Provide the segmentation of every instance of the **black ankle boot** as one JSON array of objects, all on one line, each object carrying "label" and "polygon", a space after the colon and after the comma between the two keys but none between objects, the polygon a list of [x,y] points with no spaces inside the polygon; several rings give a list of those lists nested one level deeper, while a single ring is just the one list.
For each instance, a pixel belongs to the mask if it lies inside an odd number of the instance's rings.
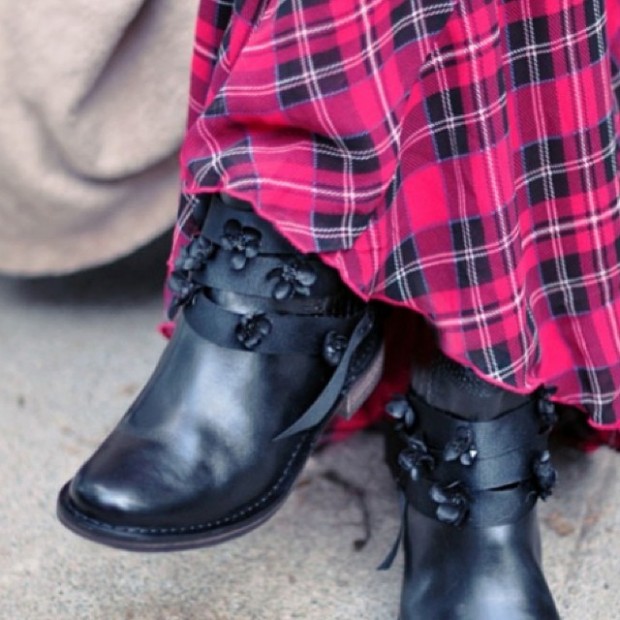
[{"label": "black ankle boot", "polygon": [[[555,479],[547,448],[547,436],[553,421],[553,405],[549,400],[549,392],[543,390],[529,397],[514,395],[483,382],[470,371],[445,360],[433,367],[434,379],[421,373],[412,383],[433,402],[432,406],[411,389],[406,399],[397,397],[387,408],[399,420],[397,431],[401,445],[395,470],[405,499],[403,519],[405,556],[405,568],[401,600],[400,620],[557,620],[559,616],[541,568],[540,538],[535,509],[537,499],[549,496]],[[436,403],[451,407],[451,411],[436,407]]]},{"label": "black ankle boot", "polygon": [[299,255],[268,223],[257,217],[244,201],[214,195],[201,233],[181,255],[171,284],[177,294],[175,306],[181,309],[175,332],[147,385],[113,432],[59,494],[58,518],[73,531],[97,542],[131,550],[156,551],[183,549],[215,544],[247,532],[267,520],[284,501],[325,425],[337,414],[351,415],[364,401],[382,375],[382,344],[373,309],[350,294],[335,272],[316,257]]}]

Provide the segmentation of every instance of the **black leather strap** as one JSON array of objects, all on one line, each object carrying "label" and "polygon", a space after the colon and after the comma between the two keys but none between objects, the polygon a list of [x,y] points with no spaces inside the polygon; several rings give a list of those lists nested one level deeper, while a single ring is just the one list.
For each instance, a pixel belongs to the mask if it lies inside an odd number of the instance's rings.
[{"label": "black leather strap", "polygon": [[202,230],[202,235],[214,243],[221,245],[227,221],[236,220],[244,227],[248,227],[259,231],[261,237],[259,249],[260,254],[296,254],[297,250],[283,237],[279,234],[267,220],[258,217],[253,210],[245,211],[231,207],[223,202],[217,193],[211,200]]},{"label": "black leather strap", "polygon": [[318,398],[294,424],[274,438],[275,441],[289,437],[295,434],[318,426],[331,412],[338,399],[342,394],[349,372],[352,359],[363,341],[374,326],[375,316],[373,309],[368,307],[358,322],[349,340],[348,345],[332,377]]},{"label": "black leather strap", "polygon": [[[482,491],[476,491],[466,490],[467,498],[464,508],[463,523],[475,527],[487,527],[514,523],[532,509],[536,502],[538,495],[533,482],[529,480],[510,488]],[[437,483],[426,479],[416,481],[410,480],[406,482],[405,491],[409,504],[422,513],[437,520],[440,504],[432,500],[431,488]]]},{"label": "black leather strap", "polygon": [[459,433],[459,428],[470,430],[473,442],[480,459],[491,459],[512,451],[531,448],[532,443],[542,430],[541,420],[537,412],[537,401],[532,399],[520,407],[491,420],[473,422],[457,418],[450,414],[429,405],[414,393],[410,391],[408,398],[416,417],[416,429],[419,428],[425,442],[432,452],[442,451]]},{"label": "black leather strap", "polygon": [[[271,275],[275,270],[283,268],[284,263],[282,258],[260,255],[248,260],[243,270],[234,270],[230,266],[227,254],[219,249],[207,263],[205,269],[195,272],[192,277],[197,282],[205,286],[254,296],[271,298],[278,279],[277,274]],[[310,295],[304,299],[313,299],[331,296],[336,294],[342,290],[342,284],[337,273],[316,260],[311,262],[312,268],[317,272],[317,281],[310,287]]]},{"label": "black leather strap", "polygon": [[[537,498],[548,496],[555,481],[555,474],[547,451],[549,427],[539,415],[539,397],[534,396],[522,405],[490,420],[473,421],[457,417],[428,404],[414,393],[409,392],[406,402],[411,408],[400,423],[399,434],[404,446],[398,457],[401,470],[400,481],[409,503],[428,516],[459,525],[466,523],[483,527],[513,522],[531,509]],[[447,489],[442,501],[436,502],[443,489]]]},{"label": "black leather strap", "polygon": [[220,346],[231,349],[248,350],[259,353],[270,354],[296,353],[319,356],[323,354],[326,333],[335,332],[348,338],[361,318],[359,314],[345,318],[326,316],[318,316],[311,319],[293,315],[265,314],[264,318],[270,323],[269,333],[264,335],[255,346],[247,346],[238,336],[240,324],[249,317],[232,312],[211,301],[203,293],[195,296],[194,301],[185,307],[184,314],[186,322],[200,336]]},{"label": "black leather strap", "polygon": [[439,461],[432,473],[432,479],[440,483],[449,484],[455,480],[459,480],[470,488],[482,491],[500,488],[531,479],[532,475],[532,464],[535,458],[546,448],[547,442],[545,438],[537,435],[528,449],[514,450],[489,459],[478,458],[469,466],[464,466],[458,461],[447,462]]}]

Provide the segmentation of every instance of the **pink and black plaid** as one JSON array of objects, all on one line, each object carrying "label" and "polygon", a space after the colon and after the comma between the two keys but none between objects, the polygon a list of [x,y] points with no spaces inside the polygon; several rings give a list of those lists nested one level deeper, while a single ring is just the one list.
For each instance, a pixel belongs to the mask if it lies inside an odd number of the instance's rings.
[{"label": "pink and black plaid", "polygon": [[195,195],[223,191],[247,200],[303,252],[318,252],[360,296],[402,306],[424,315],[437,330],[442,351],[492,382],[525,392],[544,384],[558,386],[557,400],[586,410],[594,424],[611,427],[620,425],[620,107],[620,4],[613,0],[201,0],[196,36],[188,129],[182,152],[183,195],[171,261],[199,226]]}]

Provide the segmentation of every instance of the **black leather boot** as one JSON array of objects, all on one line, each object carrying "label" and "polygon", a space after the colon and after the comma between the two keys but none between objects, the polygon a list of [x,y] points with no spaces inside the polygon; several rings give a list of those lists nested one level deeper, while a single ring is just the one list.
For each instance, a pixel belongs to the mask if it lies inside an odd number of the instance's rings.
[{"label": "black leather boot", "polygon": [[71,530],[97,542],[130,550],[155,551],[186,549],[219,543],[250,531],[273,515],[289,493],[322,430],[336,414],[350,416],[368,396],[381,376],[383,348],[374,309],[350,294],[335,271],[321,263],[317,256],[301,256],[244,202],[219,194],[212,198],[202,230],[181,256],[171,283],[180,313],[174,334],[148,383],[113,432],[59,494],[58,517]]},{"label": "black leather boot", "polygon": [[555,479],[547,448],[547,436],[555,417],[547,389],[527,397],[512,394],[482,381],[472,372],[445,358],[440,358],[427,369],[417,369],[407,398],[395,398],[387,409],[398,420],[397,429],[401,445],[396,468],[404,499],[403,525],[404,529],[405,567],[399,620],[558,620],[559,616],[541,568],[540,538],[535,509],[537,499],[549,496]]}]

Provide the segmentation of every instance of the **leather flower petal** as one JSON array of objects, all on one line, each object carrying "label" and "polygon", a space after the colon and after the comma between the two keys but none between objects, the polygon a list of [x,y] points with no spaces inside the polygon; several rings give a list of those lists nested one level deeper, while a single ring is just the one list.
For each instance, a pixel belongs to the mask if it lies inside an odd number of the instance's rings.
[{"label": "leather flower petal", "polygon": [[430,490],[430,498],[437,505],[436,512],[436,516],[439,521],[446,524],[458,527],[464,523],[469,513],[469,508],[470,502],[468,494],[465,488],[459,481],[446,485],[434,484]]},{"label": "leather flower petal", "polygon": [[329,331],[324,338],[323,347],[323,357],[328,364],[334,367],[339,364],[347,348],[349,341],[347,337],[335,331]]},{"label": "leather flower petal", "polygon": [[461,505],[445,503],[438,506],[436,512],[436,516],[439,521],[445,524],[452,525],[457,527],[463,523],[466,513],[465,508]]},{"label": "leather flower petal", "polygon": [[272,325],[269,319],[263,314],[254,314],[241,317],[237,325],[235,332],[237,339],[246,349],[250,350],[256,348],[263,340],[267,336],[271,333]]},{"label": "leather flower petal", "polygon": [[443,457],[445,461],[449,462],[459,460],[463,466],[471,466],[475,460],[478,453],[474,441],[473,432],[469,426],[465,425],[458,425],[455,435],[452,439],[444,448]]},{"label": "leather flower petal", "polygon": [[244,227],[237,219],[231,219],[226,222],[224,226],[224,232],[221,238],[221,245],[224,250],[232,252],[230,264],[232,269],[237,271],[241,270],[246,266],[248,259],[256,257],[259,253],[261,238],[261,232],[251,227]]},{"label": "leather flower petal", "polygon": [[395,394],[387,404],[385,408],[386,413],[393,418],[404,423],[407,428],[411,428],[414,426],[416,418],[415,412],[411,406],[406,396],[401,394]]},{"label": "leather flower petal", "polygon": [[201,285],[193,281],[187,272],[183,271],[174,271],[170,276],[167,283],[169,288],[173,294],[173,299],[168,312],[169,318],[173,318],[176,314],[179,308],[191,302],[195,296],[201,289]]},{"label": "leather flower petal", "polygon": [[318,277],[316,272],[310,264],[306,263],[302,263],[297,266],[296,271],[296,279],[299,284],[306,287],[310,287],[316,282]]},{"label": "leather flower petal", "polygon": [[279,280],[274,286],[272,293],[272,297],[277,300],[280,301],[291,298],[295,293],[295,289],[294,285],[290,282],[283,280]]},{"label": "leather flower petal", "polygon": [[230,259],[230,264],[233,270],[238,271],[242,270],[246,266],[248,258],[245,253],[234,251]]},{"label": "leather flower petal", "polygon": [[423,469],[428,472],[434,468],[435,464],[434,458],[430,453],[425,443],[420,439],[413,437],[407,437],[407,448],[401,451],[398,457],[398,462],[401,469],[407,473],[413,480],[417,480],[421,477],[421,473]]},{"label": "leather flower petal", "polygon": [[213,255],[215,251],[215,245],[205,238],[201,236],[197,236],[187,245],[182,249],[175,263],[176,269],[182,271],[194,271],[202,269]]},{"label": "leather flower petal", "polygon": [[271,270],[267,275],[267,279],[276,279],[276,283],[272,292],[272,296],[277,300],[281,300],[293,297],[294,295],[309,296],[311,291],[310,287],[315,284],[318,277],[314,267],[303,258],[293,257],[283,262],[281,267],[277,267]]},{"label": "leather flower petal", "polygon": [[539,497],[544,500],[548,498],[552,494],[552,490],[557,481],[557,473],[551,462],[550,452],[547,449],[535,458],[532,466]]},{"label": "leather flower petal", "polygon": [[552,388],[541,388],[537,405],[537,409],[543,425],[543,429],[551,429],[557,422],[558,417],[555,404],[549,399],[558,389],[554,387]]},{"label": "leather flower petal", "polygon": [[232,251],[236,249],[239,240],[241,236],[242,227],[240,221],[233,219],[226,221],[224,228],[224,233],[221,239],[221,244],[222,248],[228,251]]}]

